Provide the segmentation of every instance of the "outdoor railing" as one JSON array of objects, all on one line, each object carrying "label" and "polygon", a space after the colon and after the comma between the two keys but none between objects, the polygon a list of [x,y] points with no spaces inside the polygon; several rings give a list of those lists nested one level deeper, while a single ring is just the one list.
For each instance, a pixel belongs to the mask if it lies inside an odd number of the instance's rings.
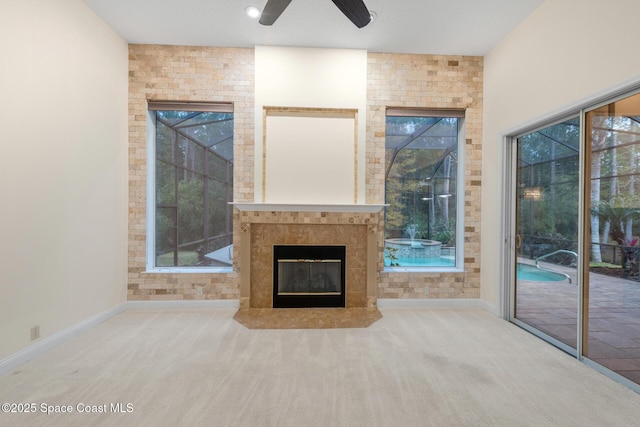
[{"label": "outdoor railing", "polygon": [[561,249],[541,256],[535,259],[535,265],[538,269],[550,271],[560,274],[564,276],[568,279],[569,283],[573,283],[571,277],[567,274],[562,272],[558,272],[545,267],[540,266],[539,263],[542,260],[553,256],[561,253],[570,255],[575,259],[575,263],[577,264],[578,258],[577,252]]},{"label": "outdoor railing", "polygon": [[[544,259],[551,263],[559,265],[571,265],[576,263],[578,250],[578,242],[568,239],[523,235],[523,244],[519,251],[519,255],[533,260]],[[592,243],[591,246],[599,246],[603,266],[597,266],[599,271],[606,271],[608,266],[608,272],[603,274],[614,274],[615,267],[620,270],[615,276],[640,281],[640,246],[634,246],[599,243]]]}]

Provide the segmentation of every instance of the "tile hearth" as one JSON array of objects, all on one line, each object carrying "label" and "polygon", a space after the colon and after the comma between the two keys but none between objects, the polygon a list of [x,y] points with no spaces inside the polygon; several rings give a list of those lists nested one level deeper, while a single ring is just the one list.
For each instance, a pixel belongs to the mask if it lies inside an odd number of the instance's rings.
[{"label": "tile hearth", "polygon": [[377,308],[290,308],[274,309],[268,308],[262,309],[252,308],[250,309],[239,309],[233,318],[250,329],[322,329],[345,328],[367,328],[383,316]]}]

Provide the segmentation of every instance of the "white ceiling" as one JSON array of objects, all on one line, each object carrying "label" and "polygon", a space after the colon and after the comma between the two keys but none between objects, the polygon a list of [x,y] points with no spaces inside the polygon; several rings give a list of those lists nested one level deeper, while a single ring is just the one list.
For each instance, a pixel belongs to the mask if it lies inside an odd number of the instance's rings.
[{"label": "white ceiling", "polygon": [[357,29],[330,0],[293,0],[273,26],[261,26],[257,20],[246,17],[245,8],[251,4],[262,9],[267,0],[83,0],[129,43],[208,46],[249,47],[260,45],[365,49],[374,52],[390,52],[465,55],[484,55],[538,7],[545,0],[364,0],[370,11],[375,11],[377,18],[365,28]]}]

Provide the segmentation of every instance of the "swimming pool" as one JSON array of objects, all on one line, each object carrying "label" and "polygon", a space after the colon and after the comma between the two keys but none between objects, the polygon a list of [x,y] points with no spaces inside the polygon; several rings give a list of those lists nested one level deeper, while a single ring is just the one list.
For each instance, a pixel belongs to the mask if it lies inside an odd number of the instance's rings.
[{"label": "swimming pool", "polygon": [[562,281],[567,280],[567,277],[563,274],[541,269],[540,269],[535,266],[527,264],[517,263],[517,270],[516,274],[517,280],[535,281],[542,282],[551,282]]},{"label": "swimming pool", "polygon": [[[401,265],[398,266],[405,267],[455,267],[455,256],[436,256],[438,257],[416,258],[410,258],[398,257],[396,261]],[[390,267],[390,262],[389,258],[385,256],[385,267]]]}]

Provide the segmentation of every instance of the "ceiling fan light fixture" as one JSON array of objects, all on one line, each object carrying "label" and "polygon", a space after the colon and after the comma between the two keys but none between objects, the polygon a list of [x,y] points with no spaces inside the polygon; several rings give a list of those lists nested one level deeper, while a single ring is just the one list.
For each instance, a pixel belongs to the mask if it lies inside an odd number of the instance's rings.
[{"label": "ceiling fan light fixture", "polygon": [[245,13],[251,18],[255,19],[259,17],[261,13],[259,9],[257,7],[253,6],[249,6],[245,8]]},{"label": "ceiling fan light fixture", "polygon": [[333,2],[351,22],[359,28],[362,28],[371,22],[370,13],[363,0],[332,0]]},{"label": "ceiling fan light fixture", "polygon": [[[371,22],[372,18],[363,0],[331,0],[351,22],[359,28],[362,28]],[[263,25],[269,26],[273,24],[285,10],[292,0],[267,0],[260,17],[259,23]]]}]

